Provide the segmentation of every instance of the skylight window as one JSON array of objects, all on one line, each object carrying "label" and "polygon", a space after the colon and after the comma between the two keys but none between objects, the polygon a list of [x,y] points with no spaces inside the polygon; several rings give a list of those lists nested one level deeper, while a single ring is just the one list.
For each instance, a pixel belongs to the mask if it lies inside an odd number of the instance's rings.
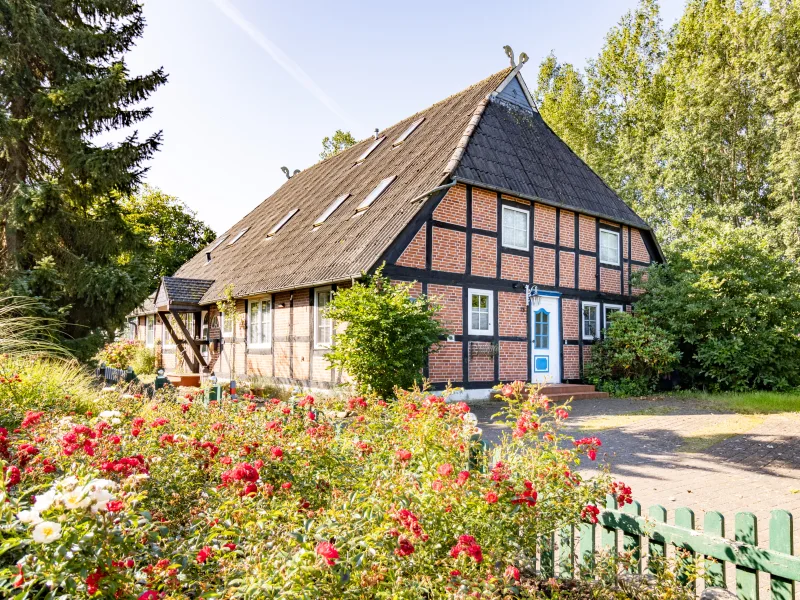
[{"label": "skylight window", "polygon": [[360,164],[362,162],[385,140],[385,135],[375,140],[365,152],[357,159],[356,164]]},{"label": "skylight window", "polygon": [[393,147],[399,145],[405,141],[415,130],[424,120],[424,117],[414,122],[402,133],[400,137],[396,139],[393,143]]},{"label": "skylight window", "polygon": [[313,225],[315,227],[322,225],[330,216],[333,212],[337,210],[346,199],[350,197],[351,193],[345,193],[335,199],[319,217],[315,221]]},{"label": "skylight window", "polygon": [[268,232],[266,237],[269,238],[275,235],[296,213],[300,210],[296,208],[289,211],[272,229]]},{"label": "skylight window", "polygon": [[392,176],[386,178],[380,182],[377,186],[361,203],[355,211],[360,212],[367,209],[388,187],[396,178],[396,176]]},{"label": "skylight window", "polygon": [[234,238],[229,241],[227,245],[229,246],[234,244],[248,231],[249,227],[246,227],[238,232]]},{"label": "skylight window", "polygon": [[228,234],[224,234],[226,235],[221,236],[218,240],[214,242],[212,246],[206,250],[207,254],[212,252],[217,248],[228,238]]}]

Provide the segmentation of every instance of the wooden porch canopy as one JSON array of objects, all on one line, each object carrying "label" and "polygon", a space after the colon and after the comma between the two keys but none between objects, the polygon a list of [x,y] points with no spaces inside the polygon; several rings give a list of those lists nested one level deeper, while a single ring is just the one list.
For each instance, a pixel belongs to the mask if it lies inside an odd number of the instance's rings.
[{"label": "wooden porch canopy", "polygon": [[[155,296],[154,303],[166,329],[181,353],[185,362],[190,368],[192,373],[200,373],[200,366],[205,370],[209,367],[200,351],[201,319],[201,309],[200,300],[204,294],[215,281],[207,280],[167,277],[163,277]],[[195,314],[193,332],[189,332],[180,314],[190,313]],[[183,338],[179,337],[168,319],[169,314],[173,316]]]}]

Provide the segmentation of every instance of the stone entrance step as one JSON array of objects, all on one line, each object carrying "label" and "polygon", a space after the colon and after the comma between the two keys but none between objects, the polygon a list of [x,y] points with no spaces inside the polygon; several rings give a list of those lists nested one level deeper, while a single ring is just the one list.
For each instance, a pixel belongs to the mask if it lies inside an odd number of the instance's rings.
[{"label": "stone entrance step", "polygon": [[562,402],[571,399],[577,400],[592,399],[600,399],[609,397],[609,394],[605,392],[600,392],[596,390],[595,386],[586,384],[550,384],[543,387],[540,391],[540,395],[554,402]]}]

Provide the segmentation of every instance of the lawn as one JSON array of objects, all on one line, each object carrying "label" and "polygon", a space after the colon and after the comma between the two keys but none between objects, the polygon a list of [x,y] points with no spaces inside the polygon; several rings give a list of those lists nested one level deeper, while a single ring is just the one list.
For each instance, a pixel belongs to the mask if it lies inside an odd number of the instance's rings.
[{"label": "lawn", "polygon": [[743,414],[762,414],[792,412],[800,412],[800,391],[782,392],[755,391],[749,392],[732,392],[712,393],[693,391],[686,391],[673,394],[677,398],[688,400],[696,400],[713,408]]}]

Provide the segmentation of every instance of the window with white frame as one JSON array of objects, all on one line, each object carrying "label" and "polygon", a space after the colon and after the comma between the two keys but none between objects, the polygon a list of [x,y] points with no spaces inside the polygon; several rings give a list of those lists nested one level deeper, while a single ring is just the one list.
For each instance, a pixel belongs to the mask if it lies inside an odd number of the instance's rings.
[{"label": "window with white frame", "polygon": [[164,326],[165,319],[168,320],[173,332],[177,332],[177,327],[171,314],[166,316],[167,317],[162,316],[162,344],[164,348],[175,348],[175,343],[173,339],[165,324]]},{"label": "window with white frame", "polygon": [[599,337],[599,303],[585,302],[582,305],[582,337],[587,340],[592,340]]},{"label": "window with white frame", "polygon": [[271,345],[271,335],[272,327],[271,312],[272,304],[271,297],[261,299],[250,300],[249,307],[248,334],[248,343],[252,346],[267,346]]},{"label": "window with white frame", "polygon": [[471,289],[469,292],[469,316],[468,329],[470,334],[479,335],[493,335],[493,292],[485,290],[479,290]]},{"label": "window with white frame", "polygon": [[200,336],[206,343],[201,344],[201,354],[204,358],[208,359],[209,351],[209,344],[207,343],[209,340],[209,315],[208,311],[202,311],[201,316],[201,331]]},{"label": "window with white frame", "polygon": [[619,232],[604,229],[600,229],[600,262],[606,264],[618,266],[620,263]]},{"label": "window with white frame", "polygon": [[330,303],[332,296],[331,288],[315,289],[314,314],[315,319],[314,326],[314,348],[327,348],[331,345],[333,330],[333,320],[324,316],[324,311]]},{"label": "window with white frame", "polygon": [[148,315],[146,318],[146,346],[150,347],[154,346],[155,340],[155,315]]},{"label": "window with white frame", "polygon": [[502,246],[522,250],[529,250],[529,211],[504,205],[502,208]]},{"label": "window with white frame", "polygon": [[232,337],[234,330],[234,315],[227,315],[223,313],[219,313],[219,320],[221,328],[221,333],[223,337]]},{"label": "window with white frame", "polygon": [[604,316],[604,329],[609,326],[609,318],[613,313],[618,312],[623,312],[623,306],[619,305],[608,304],[604,304],[604,310],[603,308]]}]

